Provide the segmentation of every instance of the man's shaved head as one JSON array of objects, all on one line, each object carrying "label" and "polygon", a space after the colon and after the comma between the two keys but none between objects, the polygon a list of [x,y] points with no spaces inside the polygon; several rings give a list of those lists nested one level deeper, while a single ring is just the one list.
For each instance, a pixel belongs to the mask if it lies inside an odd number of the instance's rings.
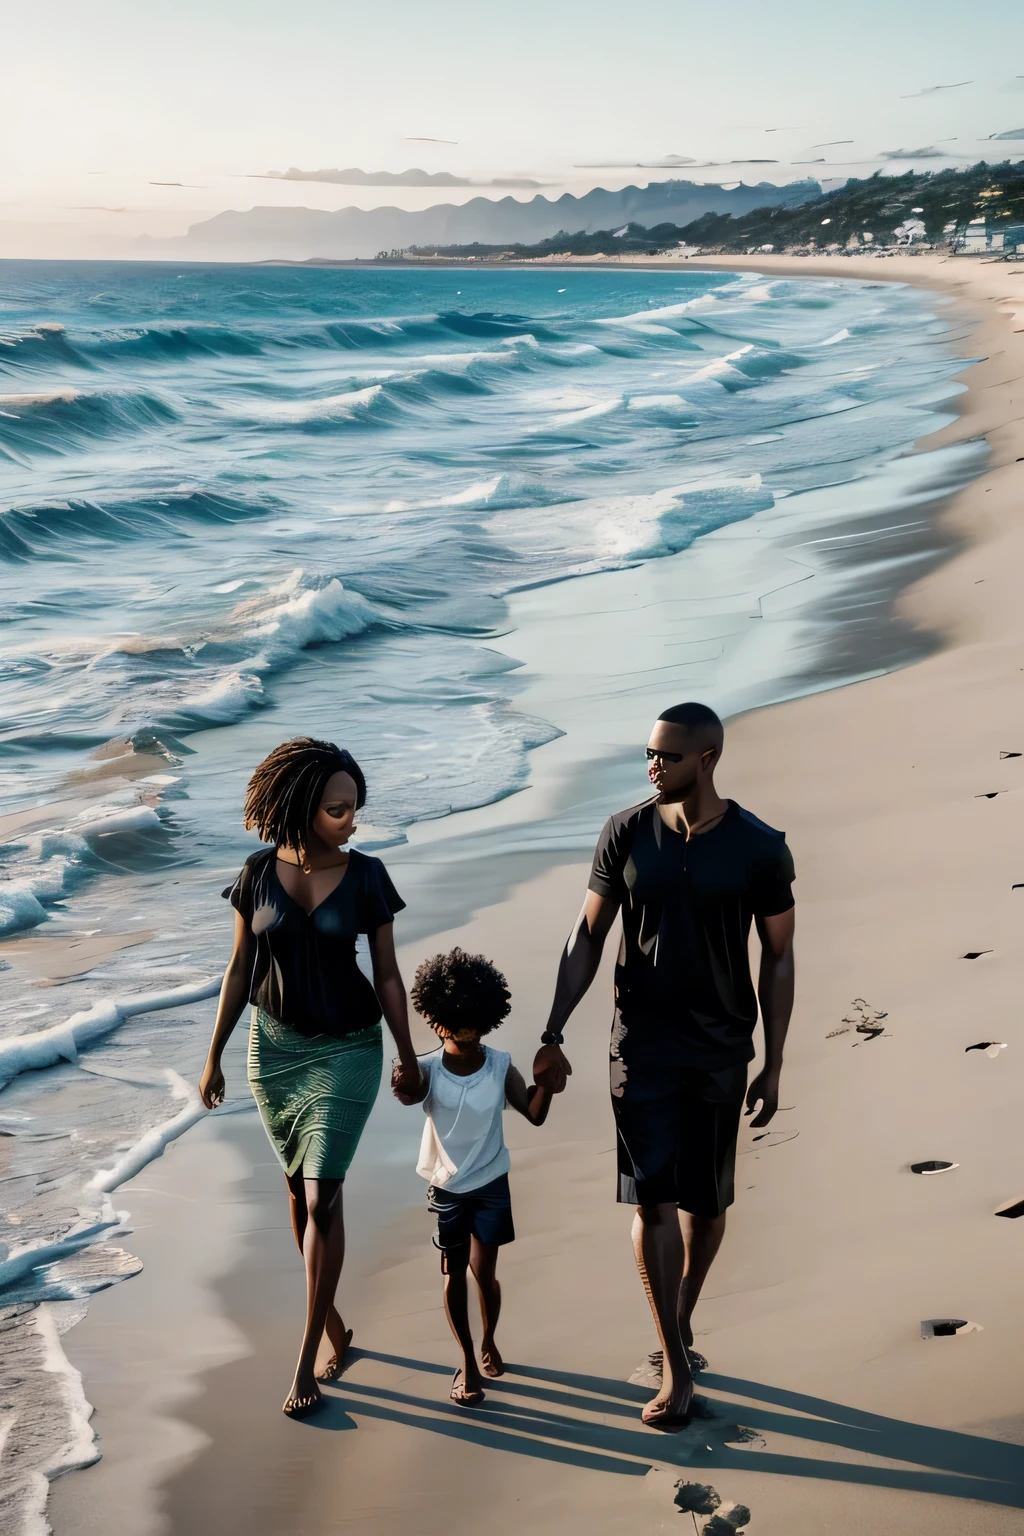
[{"label": "man's shaved head", "polygon": [[721,753],[724,740],[723,725],[717,714],[707,706],[697,702],[687,702],[668,708],[658,717],[658,721],[678,727],[686,732],[693,747],[702,751],[713,748],[717,756]]}]

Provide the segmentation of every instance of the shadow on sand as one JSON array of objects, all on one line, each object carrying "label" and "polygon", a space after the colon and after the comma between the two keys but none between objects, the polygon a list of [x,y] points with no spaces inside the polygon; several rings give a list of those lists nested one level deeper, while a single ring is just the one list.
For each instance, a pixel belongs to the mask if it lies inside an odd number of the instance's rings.
[{"label": "shadow on sand", "polygon": [[[664,1434],[641,1427],[638,1410],[652,1396],[651,1389],[601,1377],[507,1363],[505,1377],[486,1383],[487,1401],[477,1410],[458,1409],[445,1400],[357,1382],[347,1374],[331,1393],[331,1404],[309,1424],[328,1431],[355,1428],[354,1414],[382,1419],[509,1453],[624,1475],[644,1476],[652,1466],[739,1469],[970,1499],[1024,1509],[1024,1446],[880,1416],[807,1395],[710,1372],[702,1373],[693,1423],[681,1433]],[[450,1377],[449,1369],[428,1361],[358,1349],[352,1357],[433,1376]],[[822,1445],[822,1459],[761,1448],[769,1434]],[[707,1396],[708,1392],[745,1399],[742,1405]],[[903,1465],[890,1467],[874,1464],[877,1457]],[[828,1454],[829,1446],[839,1451],[840,1460]]]}]

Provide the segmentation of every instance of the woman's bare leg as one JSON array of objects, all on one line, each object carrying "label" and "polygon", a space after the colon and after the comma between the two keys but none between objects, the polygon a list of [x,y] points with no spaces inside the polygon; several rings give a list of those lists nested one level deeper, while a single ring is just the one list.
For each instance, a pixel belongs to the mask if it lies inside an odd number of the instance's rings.
[{"label": "woman's bare leg", "polygon": [[471,1238],[470,1266],[480,1292],[483,1332],[480,1355],[484,1374],[493,1377],[504,1375],[503,1361],[495,1343],[494,1335],[500,1313],[501,1301],[501,1289],[496,1277],[496,1265],[499,1251],[498,1246],[483,1243],[475,1237]]},{"label": "woman's bare leg", "polygon": [[342,1181],[333,1179],[306,1179],[305,1184],[305,1202],[307,1215],[302,1244],[307,1280],[307,1311],[306,1324],[293,1384],[284,1408],[315,1403],[321,1396],[314,1373],[316,1356],[334,1298],[343,1263],[345,1244],[342,1199]]},{"label": "woman's bare leg", "polygon": [[[324,1330],[331,1345],[333,1353],[318,1376],[317,1380],[330,1381],[340,1374],[345,1355],[351,1342],[351,1332],[347,1329],[336,1307],[332,1301]],[[289,1205],[294,1235],[300,1254],[304,1253],[304,1238],[308,1217],[306,1202],[305,1182],[301,1171],[286,1177],[289,1193]]]}]

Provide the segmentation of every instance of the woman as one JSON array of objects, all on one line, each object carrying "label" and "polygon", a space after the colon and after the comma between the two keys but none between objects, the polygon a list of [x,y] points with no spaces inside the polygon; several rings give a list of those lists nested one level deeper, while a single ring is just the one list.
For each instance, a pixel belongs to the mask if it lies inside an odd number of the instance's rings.
[{"label": "woman", "polygon": [[[222,1052],[247,1001],[253,1004],[247,1073],[263,1122],[285,1172],[296,1241],[305,1262],[307,1286],[306,1324],[293,1383],[282,1410],[292,1418],[306,1418],[323,1404],[318,1384],[340,1376],[351,1337],[333,1303],[345,1253],[341,1187],[377,1094],[382,1068],[381,1015],[385,1017],[399,1051],[398,1076],[414,1090],[420,1070],[410,1041],[406,994],[394,954],[393,917],[404,905],[379,859],[345,848],[366,795],[365,777],[350,754],[329,743],[302,737],[281,744],[258,766],[249,783],[243,821],[271,846],[252,855],[225,895],[236,909],[234,947],[225,975],[208,1059],[198,1089],[209,1109],[225,1099]],[[368,934],[374,981],[372,986],[356,963],[356,938]],[[334,1351],[322,1373],[315,1374],[316,1351],[325,1332]]]}]

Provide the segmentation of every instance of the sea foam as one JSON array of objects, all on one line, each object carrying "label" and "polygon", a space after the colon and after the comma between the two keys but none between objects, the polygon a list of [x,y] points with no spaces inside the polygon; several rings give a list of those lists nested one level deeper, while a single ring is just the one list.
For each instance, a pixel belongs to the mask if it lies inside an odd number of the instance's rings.
[{"label": "sea foam", "polygon": [[183,1006],[213,997],[219,992],[220,978],[167,990],[114,999],[102,999],[60,1024],[32,1033],[0,1040],[0,1090],[22,1072],[50,1067],[62,1061],[75,1062],[80,1051],[90,1047],[114,1031],[127,1019],[146,1012]]}]

